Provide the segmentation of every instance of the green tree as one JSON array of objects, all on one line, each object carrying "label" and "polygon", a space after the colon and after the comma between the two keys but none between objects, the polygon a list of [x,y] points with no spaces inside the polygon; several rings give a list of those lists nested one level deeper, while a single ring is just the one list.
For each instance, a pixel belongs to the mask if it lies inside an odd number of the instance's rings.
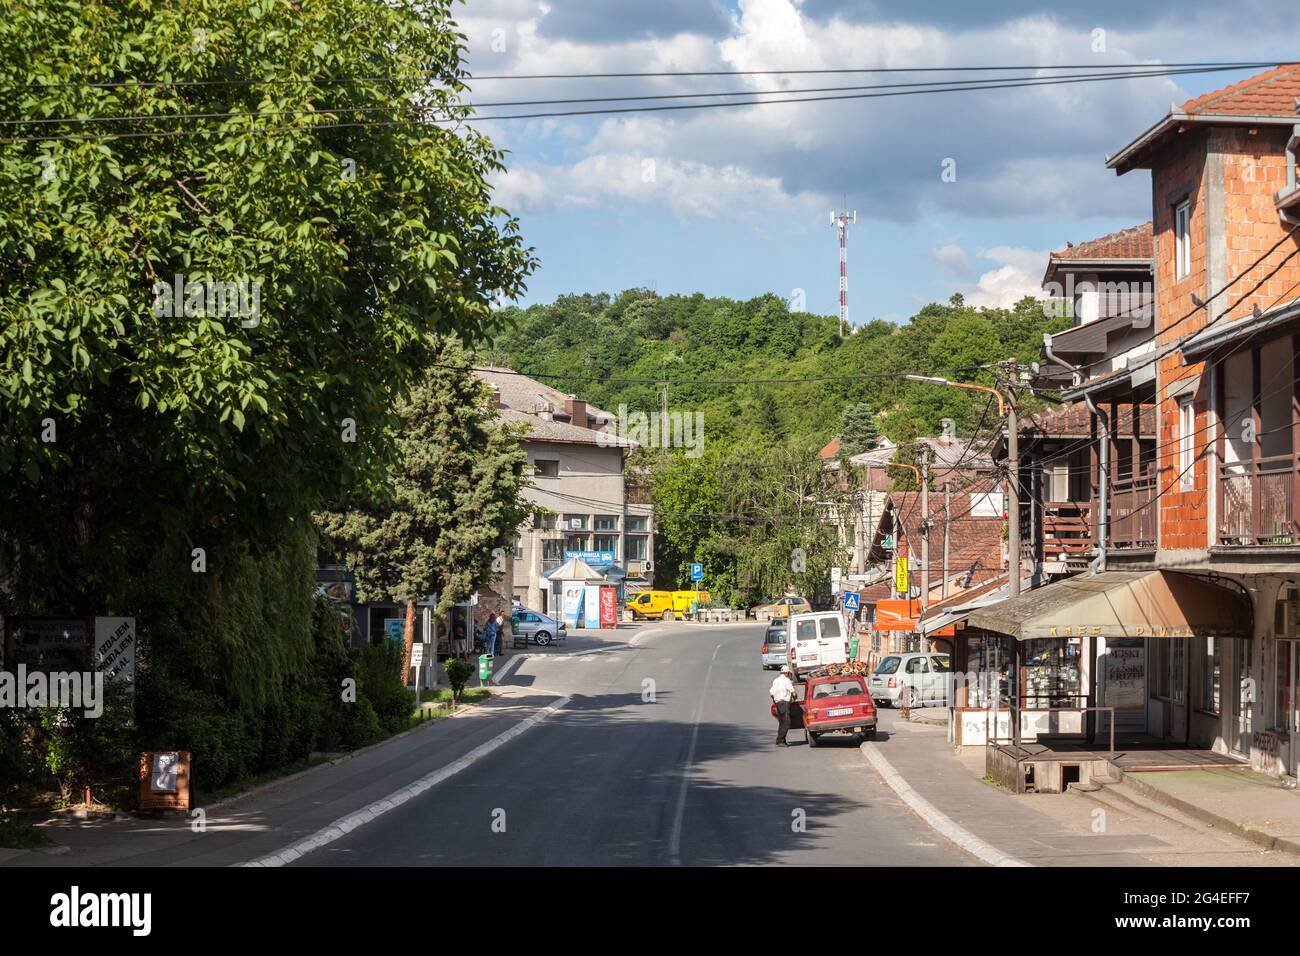
[{"label": "green tree", "polygon": [[400,424],[393,440],[398,450],[398,462],[382,485],[316,516],[325,541],[346,560],[356,579],[359,600],[392,600],[406,604],[403,675],[409,667],[416,601],[438,593],[436,613],[444,615],[494,574],[505,570],[505,546],[530,510],[520,495],[526,458],[515,432],[495,420],[487,385],[473,374],[461,348],[449,341],[439,352],[431,372],[396,409]]},{"label": "green tree", "polygon": [[[450,16],[451,0],[352,0],[306,5],[260,0],[180,0],[169,4],[52,2],[9,5],[0,21],[0,114],[12,139],[0,148],[0,521],[21,578],[70,611],[100,611],[162,538],[188,540],[218,556],[222,534],[274,546],[283,528],[387,459],[392,401],[421,376],[433,336],[453,331],[475,340],[493,328],[492,297],[517,295],[534,263],[511,218],[493,205],[487,180],[502,169],[502,152],[476,130],[425,121],[465,118],[462,38]],[[217,291],[242,282],[246,309],[234,316],[230,302],[171,302],[177,276]],[[338,83],[339,77],[380,77],[383,81]]]},{"label": "green tree", "polygon": [[844,455],[851,456],[874,448],[880,439],[873,408],[867,403],[860,402],[845,407],[841,415],[840,428],[840,449]]}]

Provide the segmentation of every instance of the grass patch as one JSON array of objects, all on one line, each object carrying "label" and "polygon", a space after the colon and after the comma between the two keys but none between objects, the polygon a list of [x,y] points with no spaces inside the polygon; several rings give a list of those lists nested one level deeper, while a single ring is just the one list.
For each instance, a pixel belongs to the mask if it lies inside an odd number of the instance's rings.
[{"label": "grass patch", "polygon": [[[421,691],[420,697],[421,703],[435,703],[450,706],[453,699],[452,691],[448,688],[428,689]],[[462,690],[461,699],[461,704],[477,703],[490,697],[492,691],[487,687],[475,687]]]},{"label": "grass patch", "polygon": [[24,822],[15,814],[6,814],[0,813],[0,848],[21,849],[34,849],[49,845],[53,842],[40,830]]}]

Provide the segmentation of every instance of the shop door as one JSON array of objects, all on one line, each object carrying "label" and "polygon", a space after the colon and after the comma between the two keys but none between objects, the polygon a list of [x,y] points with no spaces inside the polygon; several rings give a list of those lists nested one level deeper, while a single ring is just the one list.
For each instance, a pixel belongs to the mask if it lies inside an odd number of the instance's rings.
[{"label": "shop door", "polygon": [[1170,643],[1169,654],[1169,685],[1170,691],[1169,722],[1165,729],[1165,739],[1184,744],[1187,740],[1188,722],[1188,671],[1187,637],[1167,639]]},{"label": "shop door", "polygon": [[[1146,683],[1146,652],[1144,640],[1139,638],[1123,639],[1098,639],[1099,665],[1099,698],[1102,705],[1115,708],[1116,735],[1143,734],[1147,732],[1146,713],[1147,690]],[[1098,740],[1109,739],[1110,712],[1099,712],[1097,720]]]},{"label": "shop door", "polygon": [[1231,641],[1233,660],[1233,684],[1229,692],[1233,704],[1232,715],[1235,740],[1231,740],[1233,752],[1249,756],[1251,746],[1252,724],[1252,711],[1256,693],[1256,684],[1253,672],[1253,641],[1247,640]]}]

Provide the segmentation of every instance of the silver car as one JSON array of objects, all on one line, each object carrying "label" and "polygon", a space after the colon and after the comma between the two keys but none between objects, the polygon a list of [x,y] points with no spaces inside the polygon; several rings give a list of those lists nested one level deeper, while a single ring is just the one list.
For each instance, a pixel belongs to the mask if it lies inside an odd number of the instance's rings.
[{"label": "silver car", "polygon": [[894,654],[883,657],[868,680],[869,692],[878,705],[918,707],[927,705],[944,706],[949,702],[952,674],[949,654],[930,652]]},{"label": "silver car", "polygon": [[771,623],[766,630],[761,651],[762,666],[765,670],[778,668],[782,665],[788,663],[788,628],[785,621]]},{"label": "silver car", "polygon": [[557,620],[546,615],[521,606],[512,608],[511,624],[513,633],[541,646],[549,645],[553,640],[567,640],[567,630],[565,622]]}]

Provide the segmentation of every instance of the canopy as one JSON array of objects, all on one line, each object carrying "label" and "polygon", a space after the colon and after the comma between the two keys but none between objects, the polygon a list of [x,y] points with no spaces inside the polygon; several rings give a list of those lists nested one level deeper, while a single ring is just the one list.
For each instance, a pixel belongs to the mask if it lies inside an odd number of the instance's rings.
[{"label": "canopy", "polygon": [[1080,575],[1024,593],[1017,597],[971,611],[966,625],[1005,634],[1019,640],[1092,636],[1111,638],[1200,637],[1251,638],[1253,628],[1250,604],[1239,591],[1217,585],[1202,577],[1164,570],[1144,572],[1116,571]]},{"label": "canopy", "polygon": [[592,567],[580,558],[574,557],[545,575],[548,579],[564,581],[591,582],[597,582],[605,580],[605,576]]}]

